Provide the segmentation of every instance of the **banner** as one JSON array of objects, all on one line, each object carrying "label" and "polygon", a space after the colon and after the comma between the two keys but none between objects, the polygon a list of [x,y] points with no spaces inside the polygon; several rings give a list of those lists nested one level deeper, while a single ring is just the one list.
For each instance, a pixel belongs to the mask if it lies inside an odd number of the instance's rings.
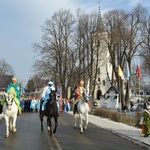
[{"label": "banner", "polygon": [[122,80],[124,80],[124,76],[123,72],[118,64],[118,76],[120,76]]}]

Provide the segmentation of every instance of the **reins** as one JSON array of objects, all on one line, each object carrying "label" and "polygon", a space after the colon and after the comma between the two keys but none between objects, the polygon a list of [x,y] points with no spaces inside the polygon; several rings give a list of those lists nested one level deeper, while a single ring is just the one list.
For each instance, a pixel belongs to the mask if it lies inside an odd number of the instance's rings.
[{"label": "reins", "polygon": [[49,103],[51,104],[55,101],[53,100]]},{"label": "reins", "polygon": [[50,105],[54,103],[55,99],[54,99],[50,102],[49,100],[49,103]]},{"label": "reins", "polygon": [[56,99],[56,97],[54,98],[55,95],[52,94],[50,97],[50,100],[53,100],[48,104],[53,104]]}]

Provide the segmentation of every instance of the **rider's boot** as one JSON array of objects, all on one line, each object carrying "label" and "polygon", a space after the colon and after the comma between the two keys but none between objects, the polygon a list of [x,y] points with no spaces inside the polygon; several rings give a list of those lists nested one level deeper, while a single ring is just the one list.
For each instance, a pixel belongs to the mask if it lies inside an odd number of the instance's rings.
[{"label": "rider's boot", "polygon": [[18,106],[18,115],[17,113],[18,117],[21,113],[21,107]]},{"label": "rider's boot", "polygon": [[74,108],[73,113],[76,114],[77,112],[77,102],[74,106]]},{"label": "rider's boot", "polygon": [[2,113],[3,107],[0,103],[0,115]]}]

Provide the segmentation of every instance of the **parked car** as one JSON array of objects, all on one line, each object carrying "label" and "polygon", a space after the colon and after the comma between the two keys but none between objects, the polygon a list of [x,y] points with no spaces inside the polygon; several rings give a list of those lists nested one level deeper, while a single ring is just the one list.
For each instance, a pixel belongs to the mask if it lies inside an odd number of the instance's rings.
[{"label": "parked car", "polygon": [[139,103],[136,108],[136,111],[143,111],[144,107],[144,103]]}]

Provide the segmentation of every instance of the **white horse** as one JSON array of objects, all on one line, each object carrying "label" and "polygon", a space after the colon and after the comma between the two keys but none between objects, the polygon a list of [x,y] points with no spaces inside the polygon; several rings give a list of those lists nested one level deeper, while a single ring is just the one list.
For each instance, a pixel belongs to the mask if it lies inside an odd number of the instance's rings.
[{"label": "white horse", "polygon": [[77,104],[77,108],[78,114],[76,113],[74,116],[75,123],[74,128],[77,128],[77,118],[79,113],[80,123],[79,127],[80,129],[80,134],[83,134],[83,130],[86,130],[88,125],[88,114],[89,110],[88,101],[88,96],[86,92],[84,91],[81,98]]},{"label": "white horse", "polygon": [[18,108],[16,104],[14,99],[14,95],[11,93],[5,93],[6,99],[6,101],[3,106],[3,113],[5,121],[6,127],[6,133],[5,137],[8,138],[9,136],[9,132],[16,133],[16,124],[17,118]]}]

